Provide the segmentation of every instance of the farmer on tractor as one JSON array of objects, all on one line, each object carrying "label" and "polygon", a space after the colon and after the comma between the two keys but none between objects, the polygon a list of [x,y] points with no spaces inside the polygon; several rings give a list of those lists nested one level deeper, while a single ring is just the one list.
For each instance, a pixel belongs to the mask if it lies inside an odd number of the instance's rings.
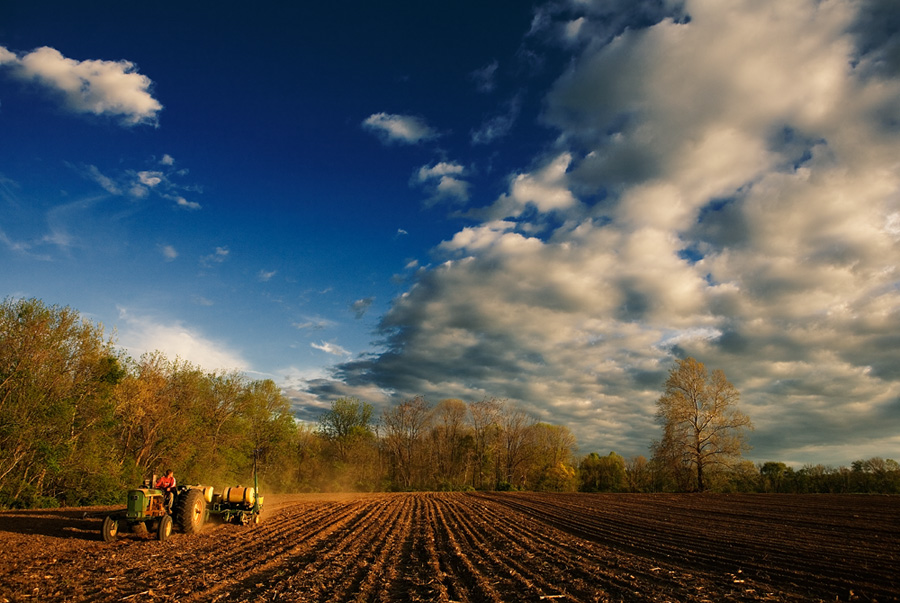
[{"label": "farmer on tractor", "polygon": [[165,507],[170,515],[172,512],[172,507],[176,490],[176,481],[173,470],[169,469],[166,472],[165,476],[160,477],[155,484],[155,488],[164,492]]}]

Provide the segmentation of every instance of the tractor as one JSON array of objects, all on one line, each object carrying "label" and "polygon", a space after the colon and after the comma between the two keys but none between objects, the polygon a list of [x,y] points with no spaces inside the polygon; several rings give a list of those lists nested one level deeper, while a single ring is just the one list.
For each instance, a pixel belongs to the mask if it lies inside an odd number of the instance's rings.
[{"label": "tractor", "polygon": [[[127,497],[127,507],[124,511],[106,516],[101,529],[103,540],[109,542],[114,541],[123,527],[127,526],[136,534],[155,533],[160,541],[166,541],[175,527],[187,535],[199,532],[211,515],[218,516],[224,521],[245,525],[258,523],[263,502],[257,487],[238,487],[226,488],[222,494],[215,494],[213,487],[193,486],[179,486],[174,495],[171,516],[167,511],[164,502],[164,491],[149,487],[155,480],[155,475],[153,479],[146,481],[142,488],[130,490]],[[255,472],[253,483],[257,483]]]}]

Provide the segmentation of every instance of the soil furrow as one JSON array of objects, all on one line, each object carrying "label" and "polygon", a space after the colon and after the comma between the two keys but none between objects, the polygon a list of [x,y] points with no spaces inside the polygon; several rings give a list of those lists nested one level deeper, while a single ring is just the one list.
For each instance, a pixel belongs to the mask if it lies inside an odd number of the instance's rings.
[{"label": "soil furrow", "polygon": [[[493,494],[484,496],[579,537],[616,547],[634,554],[653,557],[661,562],[672,562],[693,568],[707,568],[725,572],[741,572],[763,582],[790,582],[800,591],[808,593],[833,592],[844,587],[870,593],[895,592],[897,579],[888,566],[868,567],[861,561],[893,556],[876,547],[854,549],[847,547],[842,558],[825,555],[823,549],[807,543],[808,539],[784,534],[761,539],[749,538],[746,527],[734,525],[731,529],[716,523],[699,512],[695,512],[696,532],[670,530],[663,528],[652,530],[635,528],[636,521],[633,513],[622,517],[623,521],[615,521],[617,514],[598,516],[583,508],[579,516],[564,504],[555,506],[542,495],[509,495]],[[664,513],[664,509],[648,509],[645,514],[652,516]],[[858,569],[851,573],[847,572],[848,563],[857,562]],[[820,536],[818,543],[829,542],[832,537]]]},{"label": "soil furrow", "polygon": [[699,603],[726,601],[900,601],[900,496],[715,495],[641,495],[520,493],[404,493],[388,494],[292,495],[274,501],[260,526],[210,525],[198,535],[175,534],[166,542],[130,535],[108,544],[98,536],[103,514],[115,509],[18,511],[0,512],[0,603],[70,603],[107,602],[270,603],[291,601],[493,603],[527,601],[671,601]]}]

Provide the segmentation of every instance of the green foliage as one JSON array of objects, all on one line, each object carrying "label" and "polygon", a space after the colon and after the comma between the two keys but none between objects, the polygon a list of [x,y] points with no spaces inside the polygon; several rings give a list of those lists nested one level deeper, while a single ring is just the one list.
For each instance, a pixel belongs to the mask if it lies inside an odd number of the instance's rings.
[{"label": "green foliage", "polygon": [[97,459],[113,455],[112,441],[104,437],[112,422],[111,390],[122,376],[121,366],[110,342],[104,340],[102,329],[84,321],[72,309],[46,305],[38,300],[6,300],[0,306],[0,501],[4,504],[46,505],[49,501],[62,499],[82,473],[86,473]]},{"label": "green foliage", "polygon": [[582,460],[578,467],[579,475],[579,490],[585,492],[620,492],[628,490],[625,459],[613,451],[604,457],[592,452]]}]

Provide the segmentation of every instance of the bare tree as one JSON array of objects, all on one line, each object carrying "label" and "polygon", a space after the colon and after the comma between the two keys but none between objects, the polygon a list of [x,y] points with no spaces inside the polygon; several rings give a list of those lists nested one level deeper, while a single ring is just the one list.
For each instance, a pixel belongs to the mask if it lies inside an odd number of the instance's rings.
[{"label": "bare tree", "polygon": [[499,420],[502,402],[494,398],[486,398],[480,401],[468,404],[471,416],[474,439],[472,485],[476,489],[484,488],[484,480],[494,458],[498,458],[499,432]]},{"label": "bare tree", "polygon": [[392,477],[395,487],[405,490],[413,489],[421,486],[423,465],[421,452],[430,419],[429,405],[423,397],[416,397],[390,409],[385,410],[382,417],[382,423],[385,431],[384,438],[391,465]]},{"label": "bare tree", "polygon": [[524,486],[527,472],[526,463],[531,452],[530,439],[534,419],[519,408],[504,405],[501,411],[499,424],[500,428],[500,454],[497,465],[497,488],[506,485],[520,487]]},{"label": "bare tree", "polygon": [[432,480],[433,484],[441,488],[459,489],[467,480],[466,470],[469,448],[466,444],[472,441],[470,430],[466,424],[468,409],[462,399],[442,399],[433,410],[431,434]]},{"label": "bare tree", "polygon": [[740,457],[742,451],[749,448],[744,439],[744,429],[753,429],[750,419],[736,408],[740,395],[737,389],[727,380],[723,371],[715,370],[709,377],[703,363],[690,357],[678,361],[670,373],[665,385],[665,392],[657,402],[657,418],[663,424],[663,439],[655,445],[658,457],[662,453],[669,458],[681,458],[683,462],[696,470],[696,486],[701,492],[706,488],[704,477],[709,468],[718,465],[729,465]]}]

